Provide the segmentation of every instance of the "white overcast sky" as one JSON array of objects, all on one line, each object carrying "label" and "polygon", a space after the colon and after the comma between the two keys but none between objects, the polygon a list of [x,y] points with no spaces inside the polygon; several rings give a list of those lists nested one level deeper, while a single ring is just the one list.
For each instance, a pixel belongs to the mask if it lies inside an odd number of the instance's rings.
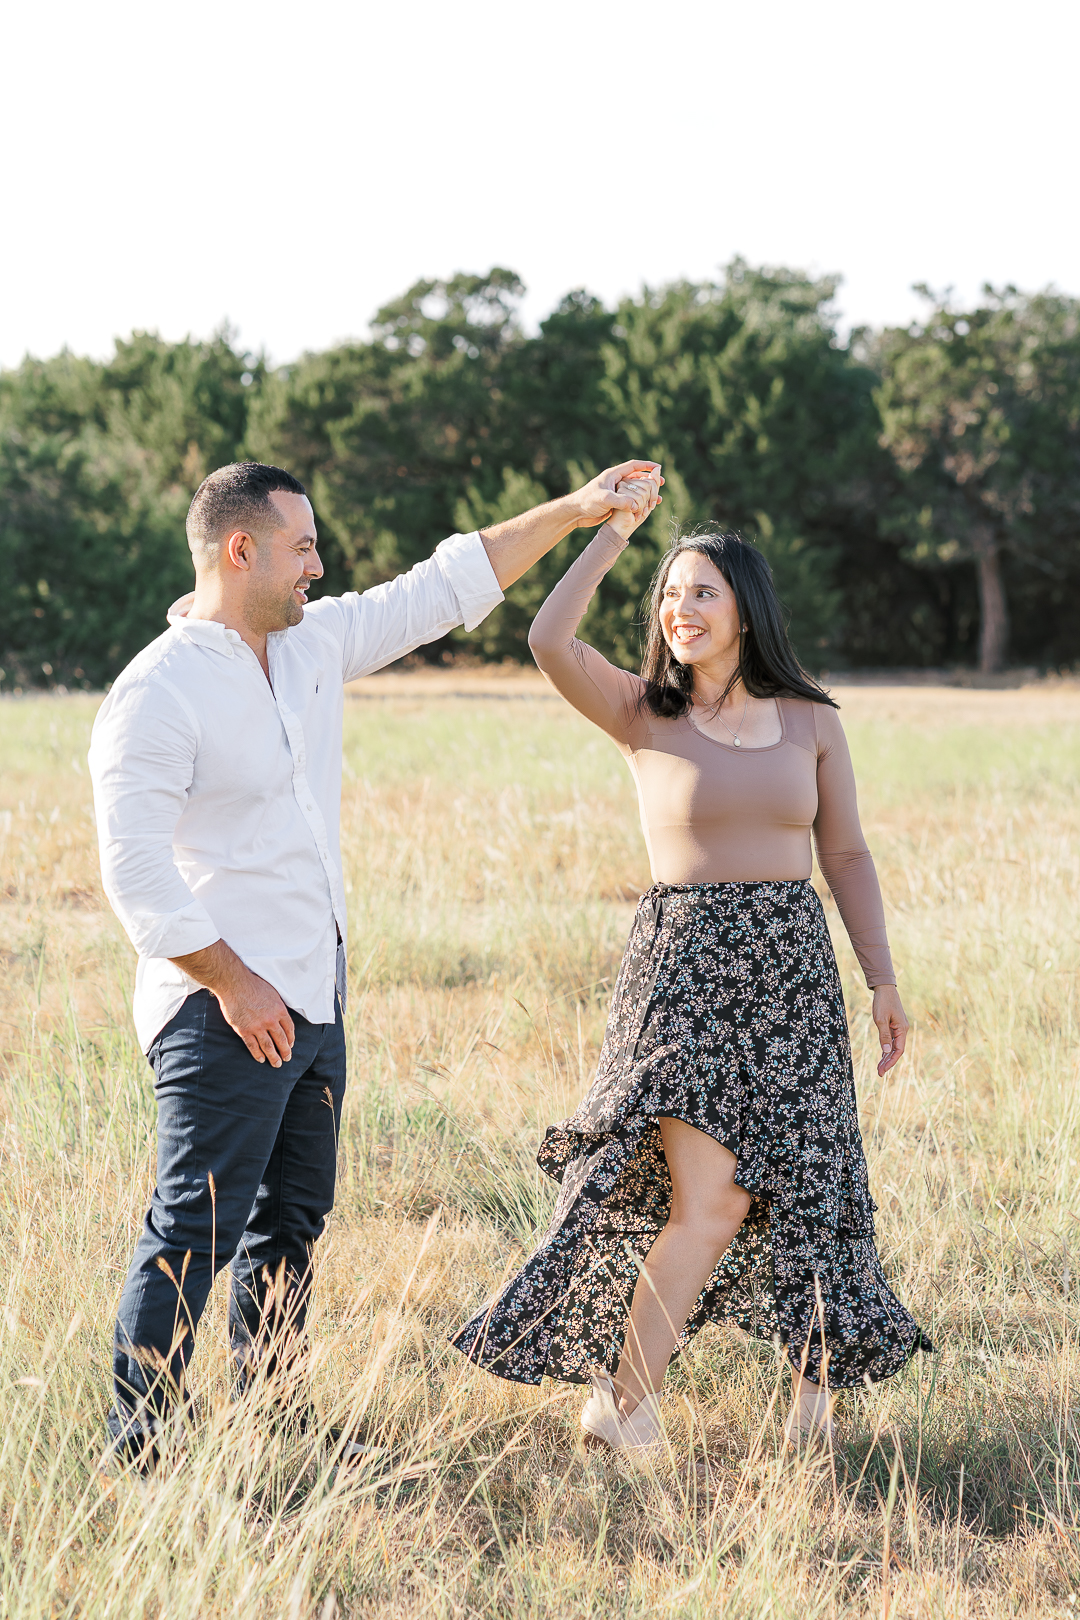
[{"label": "white overcast sky", "polygon": [[801,0],[546,1],[530,4],[247,0],[186,0],[185,4],[47,1],[7,9],[0,83],[4,240],[0,255],[0,366],[62,348],[104,356],[115,335],[150,327],[173,339],[232,321],[243,343],[280,361],[365,331],[374,310],[419,278],[506,264],[528,284],[527,318],[538,321],[567,289],[583,285],[607,299],[679,276],[706,278],[733,256],[843,274],[839,305],[846,323],[906,322],[919,307],[910,285],[921,280],[971,299],[985,280],[1080,293],[1077,88],[1080,16],[1078,0],[861,0],[816,7]]}]

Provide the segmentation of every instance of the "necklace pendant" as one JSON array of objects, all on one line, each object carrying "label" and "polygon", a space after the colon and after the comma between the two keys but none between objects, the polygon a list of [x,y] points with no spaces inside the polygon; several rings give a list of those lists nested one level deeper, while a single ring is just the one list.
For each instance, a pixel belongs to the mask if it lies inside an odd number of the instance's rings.
[{"label": "necklace pendant", "polygon": [[741,739],[736,735],[733,739],[733,746],[737,747],[741,747]]}]

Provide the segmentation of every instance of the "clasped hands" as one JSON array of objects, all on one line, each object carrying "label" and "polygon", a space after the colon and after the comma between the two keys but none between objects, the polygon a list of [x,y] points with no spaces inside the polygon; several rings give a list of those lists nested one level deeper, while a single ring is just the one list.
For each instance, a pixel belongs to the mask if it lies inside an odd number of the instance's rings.
[{"label": "clasped hands", "polygon": [[620,508],[611,510],[606,521],[622,538],[627,539],[643,523],[662,500],[660,489],[664,482],[659,464],[645,471],[636,471],[633,475],[618,482],[616,486],[616,494],[623,497],[630,497],[630,503]]},{"label": "clasped hands", "polygon": [[649,516],[662,498],[658,492],[664,482],[659,464],[650,461],[632,460],[607,469],[567,498],[574,515],[570,525],[589,527],[607,522],[625,539]]}]

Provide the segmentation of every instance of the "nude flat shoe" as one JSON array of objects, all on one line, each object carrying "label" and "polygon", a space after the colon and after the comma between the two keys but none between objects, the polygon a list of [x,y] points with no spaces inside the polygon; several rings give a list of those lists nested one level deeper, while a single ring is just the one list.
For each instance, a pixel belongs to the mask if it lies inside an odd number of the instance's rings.
[{"label": "nude flat shoe", "polygon": [[618,1449],[627,1452],[639,1452],[649,1450],[662,1438],[663,1432],[658,1393],[651,1392],[646,1394],[628,1418],[619,1417],[620,1443]]},{"label": "nude flat shoe", "polygon": [[798,1450],[799,1443],[812,1443],[831,1444],[834,1437],[834,1426],[832,1416],[833,1400],[821,1391],[811,1395],[802,1395],[791,1405],[783,1427],[784,1438],[788,1445]]},{"label": "nude flat shoe", "polygon": [[659,1397],[654,1391],[647,1394],[627,1419],[619,1413],[615,1390],[610,1376],[593,1374],[590,1379],[592,1392],[581,1413],[581,1426],[586,1433],[617,1451],[629,1452],[644,1451],[656,1444],[663,1432],[659,1408]]},{"label": "nude flat shoe", "polygon": [[614,1449],[618,1449],[620,1436],[620,1421],[613,1382],[608,1375],[591,1374],[590,1379],[591,1393],[582,1410],[580,1417],[581,1428],[590,1436],[609,1445]]}]

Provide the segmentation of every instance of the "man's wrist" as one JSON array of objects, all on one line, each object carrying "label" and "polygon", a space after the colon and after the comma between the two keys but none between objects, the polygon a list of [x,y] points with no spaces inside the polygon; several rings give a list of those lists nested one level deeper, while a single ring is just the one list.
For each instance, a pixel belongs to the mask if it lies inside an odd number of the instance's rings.
[{"label": "man's wrist", "polygon": [[170,960],[191,978],[216,995],[229,995],[251,972],[240,958],[222,938],[202,950]]},{"label": "man's wrist", "polygon": [[595,513],[587,504],[584,498],[584,490],[574,491],[563,497],[560,503],[560,517],[564,519],[566,535],[578,527],[595,527],[607,520],[608,512]]}]

